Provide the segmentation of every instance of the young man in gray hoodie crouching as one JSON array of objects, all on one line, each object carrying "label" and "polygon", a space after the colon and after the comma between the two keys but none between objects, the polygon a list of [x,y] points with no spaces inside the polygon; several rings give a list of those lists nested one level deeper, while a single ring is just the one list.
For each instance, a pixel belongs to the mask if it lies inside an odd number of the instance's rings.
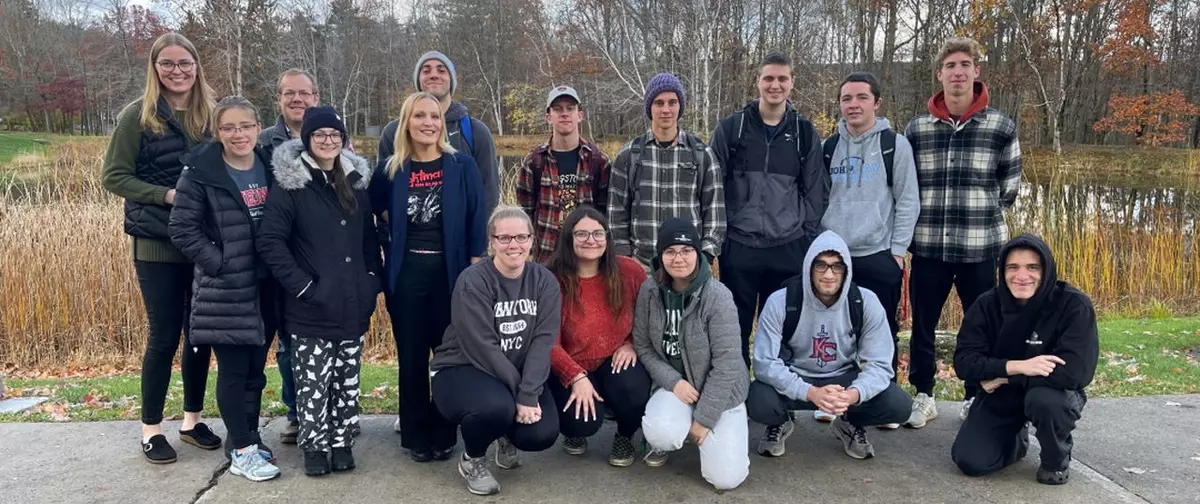
[{"label": "young man in gray hoodie crouching", "polygon": [[758,448],[760,455],[777,457],[785,454],[785,441],[795,428],[789,412],[800,410],[819,410],[836,416],[831,425],[834,433],[843,443],[846,454],[858,460],[874,456],[873,447],[866,438],[865,427],[905,421],[910,414],[911,402],[908,396],[891,378],[894,347],[884,311],[876,294],[853,283],[851,255],[845,241],[832,231],[826,231],[816,238],[806,254],[802,275],[787,282],[785,287],[770,296],[760,316],[753,351],[756,380],[750,387],[747,407],[749,418],[768,426]]}]

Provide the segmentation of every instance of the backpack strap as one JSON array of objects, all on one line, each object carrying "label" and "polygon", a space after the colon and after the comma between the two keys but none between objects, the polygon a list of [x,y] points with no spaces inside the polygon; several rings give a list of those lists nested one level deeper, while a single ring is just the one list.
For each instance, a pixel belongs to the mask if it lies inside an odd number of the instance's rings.
[{"label": "backpack strap", "polygon": [[472,118],[468,115],[464,115],[460,120],[460,131],[472,152],[472,156],[475,146],[473,138]]},{"label": "backpack strap", "polygon": [[893,183],[893,169],[896,146],[896,132],[889,128],[881,131],[880,142],[880,146],[884,161],[884,167],[886,171],[887,183],[888,187],[892,187]]},{"label": "backpack strap", "polygon": [[630,163],[627,175],[627,186],[631,188],[629,196],[635,201],[638,199],[639,193],[638,174],[641,154],[646,140],[645,133],[634,138],[631,144],[630,151]]},{"label": "backpack strap", "polygon": [[832,159],[835,154],[838,143],[840,140],[840,133],[835,133],[825,141],[823,145],[823,154],[824,164],[827,171],[831,171]]},{"label": "backpack strap", "polygon": [[855,339],[855,345],[857,349],[861,340],[864,314],[864,304],[861,290],[856,283],[851,282],[849,286],[848,296],[849,312],[852,330],[852,334]]}]

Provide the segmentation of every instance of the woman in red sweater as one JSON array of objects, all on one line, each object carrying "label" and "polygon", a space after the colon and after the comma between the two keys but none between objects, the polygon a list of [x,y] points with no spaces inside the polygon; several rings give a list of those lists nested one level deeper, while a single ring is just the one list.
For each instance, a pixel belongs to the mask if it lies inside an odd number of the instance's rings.
[{"label": "woman in red sweater", "polygon": [[604,421],[605,407],[610,408],[618,425],[609,459],[611,466],[626,467],[633,463],[635,454],[631,438],[639,428],[650,393],[650,378],[638,361],[632,345],[633,313],[639,288],[646,278],[644,269],[633,259],[617,255],[608,245],[609,229],[607,219],[591,206],[580,206],[568,216],[561,228],[559,241],[547,265],[560,283],[562,294],[562,320],[560,336],[552,350],[551,359],[553,374],[547,384],[557,404],[563,407],[559,425],[565,451],[573,456],[586,453],[587,438],[597,433]]}]

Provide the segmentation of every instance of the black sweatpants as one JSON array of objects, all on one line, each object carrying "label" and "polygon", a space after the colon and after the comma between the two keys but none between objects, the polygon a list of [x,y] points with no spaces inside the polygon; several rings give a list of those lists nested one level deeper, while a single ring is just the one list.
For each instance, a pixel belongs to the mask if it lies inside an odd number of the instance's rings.
[{"label": "black sweatpants", "polygon": [[347,340],[336,341],[292,335],[293,367],[296,383],[296,395],[299,424],[298,444],[304,452],[329,452],[331,448],[352,447],[355,439],[349,435],[349,427],[358,420],[359,380],[363,347],[363,337]]},{"label": "black sweatpants", "polygon": [[[956,289],[965,313],[980,295],[996,286],[996,269],[994,260],[977,263],[950,263],[939,260],[913,256],[911,263],[911,274],[909,287],[912,318],[912,331],[910,346],[909,380],[918,392],[932,396],[936,377],[936,360],[935,331],[952,285]],[[978,383],[966,383],[966,398],[975,397],[979,390]]]},{"label": "black sweatpants", "polygon": [[[278,326],[278,289],[275,280],[268,278],[259,282],[260,311],[265,336],[263,345],[211,345],[218,363],[217,386],[217,404],[227,431],[226,449],[240,449],[260,441],[258,433],[263,391],[267,382],[264,370],[266,361]],[[238,397],[244,400],[239,404]]]},{"label": "black sweatpants", "polygon": [[891,381],[895,382],[899,356],[897,311],[900,302],[903,280],[903,271],[896,262],[889,249],[871,255],[859,257],[852,257],[853,279],[856,284],[875,293],[884,309],[894,344],[894,350],[892,362],[893,377]]},{"label": "black sweatpants", "polygon": [[726,238],[718,263],[721,282],[731,291],[737,309],[742,341],[742,355],[748,370],[752,366],[750,338],[754,326],[755,314],[760,311],[771,294],[783,287],[784,281],[801,273],[805,254],[812,239],[808,237],[802,237],[788,243],[769,248],[754,248]]},{"label": "black sweatpants", "polygon": [[981,393],[972,405],[968,418],[960,428],[951,450],[952,459],[964,474],[971,476],[982,476],[995,472],[1020,460],[1025,456],[1028,448],[1028,432],[1025,425],[1028,420],[1036,431],[1036,436],[1041,446],[1041,467],[1052,471],[1065,470],[1070,463],[1073,444],[1072,434],[1087,399],[1084,391],[1067,391],[1044,387],[1035,387],[1022,391],[1005,384],[992,394]]},{"label": "black sweatpants", "polygon": [[575,404],[564,411],[571,391],[564,388],[557,376],[552,375],[546,385],[558,406],[560,431],[563,436],[578,438],[590,437],[598,432],[604,422],[606,409],[611,409],[618,426],[617,430],[620,435],[631,438],[640,427],[650,395],[651,382],[647,373],[639,362],[619,373],[612,373],[612,358],[610,357],[594,372],[588,374],[588,378],[604,402],[595,401],[596,408],[595,419],[575,418]]},{"label": "black sweatpants", "polygon": [[188,323],[192,292],[193,264],[140,261],[135,260],[134,265],[148,321],[149,331],[142,365],[141,380],[142,407],[141,418],[143,425],[159,425],[162,421],[166,396],[170,385],[172,365],[180,343],[180,333],[184,334],[185,345],[181,360],[181,370],[183,386],[183,408],[185,412],[199,412],[203,411],[211,349],[208,345],[187,345]]},{"label": "black sweatpants", "polygon": [[450,296],[444,255],[438,254],[422,254],[407,252],[404,258],[397,284],[397,291],[386,297],[398,358],[399,410],[401,429],[401,446],[412,451],[448,450],[457,443],[454,426],[442,417],[431,401],[429,369],[430,352],[440,344],[450,319]]},{"label": "black sweatpants", "polygon": [[[847,423],[857,426],[870,426],[905,422],[911,414],[911,399],[894,381],[886,389],[869,400],[849,407],[843,417]],[[789,421],[789,411],[799,411],[818,410],[817,406],[809,401],[793,400],[782,395],[771,386],[758,381],[751,383],[746,404],[749,418],[768,426],[779,426]],[[839,376],[823,379],[806,379],[812,386],[823,386],[833,384],[849,387],[859,373],[856,369]]]},{"label": "black sweatpants", "polygon": [[516,400],[514,394],[502,382],[473,366],[465,365],[439,370],[432,379],[432,392],[437,408],[451,424],[460,426],[466,455],[473,458],[485,456],[489,444],[502,437],[507,437],[517,449],[528,452],[537,452],[550,448],[557,440],[559,432],[559,415],[549,390],[544,387],[539,399],[542,417],[535,424],[523,424],[515,422],[516,410]]}]

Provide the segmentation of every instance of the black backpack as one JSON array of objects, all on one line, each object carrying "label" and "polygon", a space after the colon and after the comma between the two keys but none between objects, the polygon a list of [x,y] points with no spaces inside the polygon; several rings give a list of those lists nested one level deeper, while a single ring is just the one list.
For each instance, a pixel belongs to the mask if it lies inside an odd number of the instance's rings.
[{"label": "black backpack", "polygon": [[[880,145],[884,161],[888,187],[892,187],[893,183],[893,168],[897,134],[891,128],[880,131]],[[823,154],[825,167],[828,172],[831,168],[832,159],[835,153],[841,135],[835,132],[830,138],[826,140],[823,146]]]},{"label": "black backpack", "polygon": [[[804,289],[804,275],[799,275],[785,280],[784,285],[786,292],[786,306],[785,317],[781,334],[780,358],[786,363],[792,361],[794,354],[790,341],[798,327],[803,305]],[[856,349],[861,340],[864,314],[864,305],[861,290],[853,281],[849,283],[848,300],[852,332]]]}]

